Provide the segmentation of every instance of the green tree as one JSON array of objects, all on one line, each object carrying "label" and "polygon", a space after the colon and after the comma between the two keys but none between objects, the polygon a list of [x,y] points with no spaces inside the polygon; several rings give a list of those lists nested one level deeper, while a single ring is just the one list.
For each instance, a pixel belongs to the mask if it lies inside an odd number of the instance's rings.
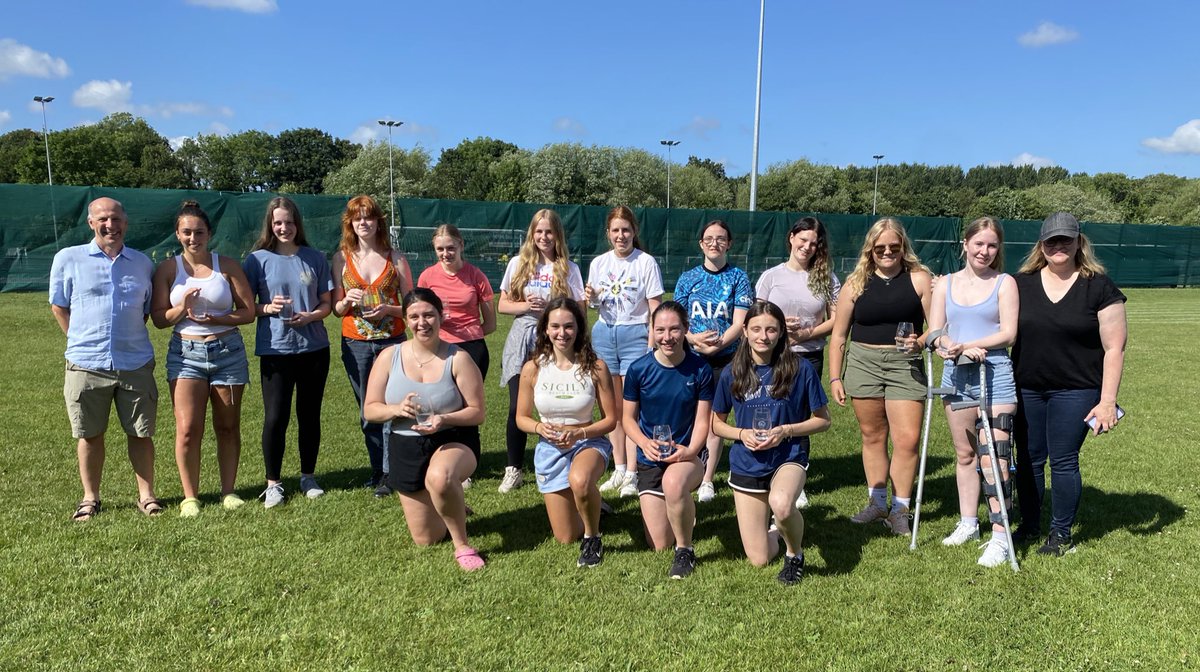
[{"label": "green tree", "polygon": [[[352,196],[365,193],[376,199],[386,211],[390,211],[386,205],[389,201],[389,171],[387,143],[371,142],[364,146],[352,161],[325,177],[324,184],[326,193]],[[429,172],[430,155],[421,146],[408,150],[394,147],[392,156],[395,186],[395,193],[398,198],[419,196]]]},{"label": "green tree", "polygon": [[527,202],[528,198],[528,185],[532,162],[532,153],[523,149],[518,149],[507,153],[489,166],[491,185],[487,200],[506,202]]},{"label": "green tree", "polygon": [[710,168],[690,161],[687,165],[672,170],[672,205],[676,207],[703,209],[730,209],[734,207],[734,195],[730,181],[719,177]]},{"label": "green tree", "polygon": [[984,195],[976,200],[969,206],[964,215],[966,219],[973,220],[982,216],[990,216],[1003,219],[1032,220],[1046,217],[1045,206],[1024,190],[1019,191],[1005,186],[1001,186]]},{"label": "green tree", "polygon": [[1159,199],[1149,213],[1149,219],[1154,223],[1195,226],[1200,224],[1200,180],[1192,179],[1184,182],[1170,197]]},{"label": "green tree", "polygon": [[443,150],[438,161],[429,174],[426,186],[427,194],[433,198],[441,198],[484,201],[492,199],[494,176],[490,167],[507,155],[520,149],[515,145],[488,137],[480,137],[473,140],[464,140],[455,147]]},{"label": "green tree", "polygon": [[761,175],[758,184],[758,210],[795,210],[800,211],[838,213],[851,211],[851,193],[845,175],[835,167],[814,164],[805,159],[793,162],[774,164]]},{"label": "green tree", "polygon": [[1119,222],[1122,218],[1120,210],[1105,196],[1099,192],[1087,190],[1066,182],[1057,182],[1034,186],[1022,191],[1041,205],[1040,211],[1033,219],[1041,219],[1056,211],[1070,212],[1081,221],[1098,222]]},{"label": "green tree", "polygon": [[39,149],[43,149],[41,134],[29,129],[19,129],[0,135],[0,183],[17,183],[20,178],[18,168],[19,164],[24,160],[27,154],[32,155],[37,154]]},{"label": "green tree", "polygon": [[622,148],[614,150],[616,168],[612,187],[605,204],[624,204],[634,207],[663,207],[666,202],[667,165],[663,159],[642,149],[634,148]]},{"label": "green tree", "polygon": [[281,132],[278,137],[278,171],[277,176],[281,191],[285,185],[295,193],[323,193],[323,181],[325,176],[347,164],[356,156],[359,146],[347,140],[334,138],[329,134],[316,128],[300,128]]},{"label": "green tree", "polygon": [[[96,124],[76,127],[51,134],[55,179],[63,184],[142,188],[182,188],[190,186],[181,161],[171,150],[168,142],[144,120],[122,112],[109,115]],[[23,158],[17,169],[22,182],[46,183],[45,162],[31,155]]]}]

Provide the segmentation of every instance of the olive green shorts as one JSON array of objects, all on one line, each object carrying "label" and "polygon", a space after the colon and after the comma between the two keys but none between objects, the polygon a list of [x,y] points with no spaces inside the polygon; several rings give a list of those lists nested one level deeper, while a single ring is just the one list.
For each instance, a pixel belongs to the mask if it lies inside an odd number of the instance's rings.
[{"label": "olive green shorts", "polygon": [[118,419],[127,435],[140,438],[152,437],[155,430],[158,395],[157,385],[153,373],[156,364],[153,359],[145,365],[135,370],[99,370],[85,369],[67,361],[64,384],[64,394],[73,437],[78,438],[89,438],[105,434],[112,406],[115,402]]},{"label": "olive green shorts", "polygon": [[853,398],[883,398],[887,400],[925,400],[927,382],[920,355],[899,352],[894,348],[871,348],[850,341],[848,349],[846,368],[842,378],[846,394]]}]

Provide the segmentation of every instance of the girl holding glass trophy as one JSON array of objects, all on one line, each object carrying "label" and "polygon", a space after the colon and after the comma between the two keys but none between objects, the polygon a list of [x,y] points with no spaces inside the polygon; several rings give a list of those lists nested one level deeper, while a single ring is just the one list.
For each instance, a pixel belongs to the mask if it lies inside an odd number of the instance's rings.
[{"label": "girl holding glass trophy", "polygon": [[[830,372],[831,396],[842,406],[850,396],[863,441],[863,461],[869,495],[867,505],[850,519],[859,524],[881,521],[896,535],[910,535],[909,512],[918,460],[918,447],[927,381],[920,355],[925,340],[919,335],[931,305],[931,275],[914,252],[902,224],[894,218],[884,218],[876,222],[866,234],[857,264],[840,293],[831,340]],[[887,483],[892,482],[892,503],[889,511]],[[893,454],[888,453],[889,436]]]},{"label": "girl holding glass trophy", "polygon": [[[785,314],[773,303],[756,300],[745,317],[743,338],[731,363],[720,375],[713,402],[713,431],[722,438],[734,440],[730,452],[730,480],[743,546],[751,563],[759,567],[768,565],[778,552],[781,537],[787,553],[777,579],[786,585],[796,584],[803,577],[804,557],[801,547],[805,520],[792,504],[805,485],[809,456],[809,435],[827,430],[830,424],[827,399],[813,368],[803,363],[800,356],[787,347]],[[727,424],[730,411],[735,414],[736,425]],[[767,530],[773,515],[777,529]]]},{"label": "girl holding glass trophy", "polygon": [[659,305],[650,316],[654,350],[631,363],[625,377],[623,391],[622,424],[626,435],[637,447],[637,483],[646,539],[653,550],[661,550],[674,546],[674,557],[669,577],[680,580],[691,574],[696,562],[692,541],[696,505],[690,494],[699,486],[703,476],[714,386],[711,369],[704,358],[687,348],[688,319],[684,306],[671,300]]},{"label": "girl holding glass trophy", "polygon": [[[392,248],[386,216],[372,196],[360,195],[351,199],[341,217],[341,238],[339,251],[334,254],[332,261],[334,313],[341,318],[341,358],[357,402],[361,410],[367,379],[376,358],[383,349],[405,340],[405,324],[400,304],[402,298],[413,286],[410,267],[402,252]],[[362,421],[361,426],[372,475],[366,484],[380,497],[390,494],[385,478],[387,470],[387,456],[383,425]]]},{"label": "girl holding glass trophy", "polygon": [[[980,436],[975,424],[981,411],[977,406],[955,410],[952,403],[981,400],[979,366],[986,367],[986,397],[1002,480],[1008,481],[1011,422],[1016,411],[1017,395],[1012,365],[1006,349],[1016,341],[1019,302],[1016,281],[1003,272],[1003,231],[998,221],[990,217],[981,217],[967,226],[963,239],[964,268],[943,278],[934,290],[930,321],[931,330],[939,329],[943,332],[932,344],[945,361],[941,386],[954,389],[956,393],[943,396],[943,402],[957,458],[956,473],[960,519],[955,527],[942,543],[947,546],[957,546],[979,538],[979,502],[981,490],[980,473],[993,486],[990,458],[977,452]],[[988,499],[989,513],[993,514],[992,535],[978,561],[981,566],[992,567],[1005,563],[1010,552],[1002,522],[998,519],[999,505],[994,493]]]}]

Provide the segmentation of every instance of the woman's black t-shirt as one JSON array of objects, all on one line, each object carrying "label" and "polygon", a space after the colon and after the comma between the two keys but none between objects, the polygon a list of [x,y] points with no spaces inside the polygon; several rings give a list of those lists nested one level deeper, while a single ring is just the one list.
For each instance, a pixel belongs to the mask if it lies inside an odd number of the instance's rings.
[{"label": "woman's black t-shirt", "polygon": [[1100,338],[1098,312],[1112,304],[1126,301],[1126,297],[1106,275],[1101,274],[1088,278],[1080,274],[1064,296],[1056,303],[1050,301],[1045,292],[1039,272],[1015,275],[1020,305],[1019,309],[1017,337],[1011,353],[1016,381],[1019,387],[1034,390],[1085,389],[1099,389],[1102,385],[1104,353]]}]

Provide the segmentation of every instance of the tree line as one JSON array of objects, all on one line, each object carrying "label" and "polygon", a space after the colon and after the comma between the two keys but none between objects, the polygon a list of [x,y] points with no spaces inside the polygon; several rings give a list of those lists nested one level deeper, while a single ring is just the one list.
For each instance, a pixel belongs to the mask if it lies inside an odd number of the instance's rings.
[{"label": "tree line", "polygon": [[[49,137],[55,182],[69,185],[338,194],[369,193],[386,202],[389,194],[388,144],[377,142],[360,145],[313,128],[290,129],[274,135],[257,130],[187,139],[176,149],[146,121],[128,113],[113,113],[95,124],[52,132]],[[1008,219],[1041,219],[1054,210],[1068,210],[1084,221],[1200,225],[1200,181],[1163,173],[1134,179],[1120,173],[1073,173],[1062,167],[1002,166],[935,166],[905,164],[879,166],[878,212],[903,216],[973,217],[988,214]],[[400,197],[598,205],[621,203],[636,207],[665,207],[667,195],[667,161],[646,149],[555,143],[533,151],[495,138],[479,137],[442,150],[436,162],[425,148],[392,149],[395,194]],[[875,167],[818,165],[803,159],[770,165],[758,178],[758,209],[842,213],[870,213],[875,192]],[[749,205],[749,175],[728,177],[723,164],[691,155],[683,165],[671,165],[671,207],[707,209],[746,209]],[[47,177],[42,135],[22,128],[0,135],[0,183],[46,183]]]}]

